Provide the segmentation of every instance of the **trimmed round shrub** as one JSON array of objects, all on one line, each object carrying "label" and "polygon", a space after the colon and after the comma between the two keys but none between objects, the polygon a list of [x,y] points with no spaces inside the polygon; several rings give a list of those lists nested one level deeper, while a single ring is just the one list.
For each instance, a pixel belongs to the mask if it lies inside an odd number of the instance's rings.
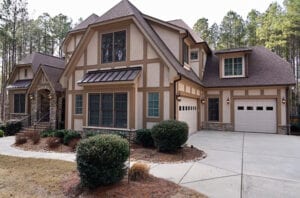
[{"label": "trimmed round shrub", "polygon": [[151,130],[149,129],[140,129],[136,131],[136,141],[139,145],[140,144],[145,147],[152,147],[154,146],[154,142],[151,134]]},{"label": "trimmed round shrub", "polygon": [[4,135],[4,131],[2,130],[0,130],[0,137],[3,137]]},{"label": "trimmed round shrub", "polygon": [[81,183],[84,187],[87,187],[92,189],[97,187],[101,185],[106,185],[113,184],[119,181],[125,176],[126,170],[124,163],[127,159],[129,155],[129,145],[127,140],[120,137],[116,135],[98,135],[82,140],[77,147],[77,153],[76,158],[77,164],[77,168],[79,172]]},{"label": "trimmed round shrub", "polygon": [[81,136],[78,132],[74,131],[68,131],[64,133],[63,142],[63,144],[68,145],[71,140],[76,139],[80,139],[81,137]]},{"label": "trimmed round shrub", "polygon": [[187,141],[188,137],[188,127],[187,123],[175,120],[168,120],[160,122],[153,127],[151,131],[155,146],[157,147],[159,151],[164,152],[173,152],[175,151]]},{"label": "trimmed round shrub", "polygon": [[53,136],[56,137],[63,139],[65,135],[65,131],[63,130],[54,130],[53,132]]}]

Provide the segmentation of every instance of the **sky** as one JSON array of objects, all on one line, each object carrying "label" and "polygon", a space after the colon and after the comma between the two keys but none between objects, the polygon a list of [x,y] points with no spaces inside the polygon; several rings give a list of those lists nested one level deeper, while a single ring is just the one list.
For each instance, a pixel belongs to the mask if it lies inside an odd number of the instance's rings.
[{"label": "sky", "polygon": [[[204,17],[209,20],[209,25],[215,23],[220,24],[223,18],[229,10],[233,10],[246,19],[248,13],[253,9],[264,12],[272,2],[278,2],[282,7],[283,3],[283,0],[183,0],[130,0],[139,10],[145,14],[164,20],[183,19],[191,28],[198,19]],[[72,18],[75,24],[81,16],[84,19],[93,13],[94,13],[100,16],[116,4],[121,0],[80,0],[82,1],[74,0],[28,0],[28,4],[29,14],[31,18],[35,18],[45,12],[49,13],[52,17],[60,13],[61,13]]]}]

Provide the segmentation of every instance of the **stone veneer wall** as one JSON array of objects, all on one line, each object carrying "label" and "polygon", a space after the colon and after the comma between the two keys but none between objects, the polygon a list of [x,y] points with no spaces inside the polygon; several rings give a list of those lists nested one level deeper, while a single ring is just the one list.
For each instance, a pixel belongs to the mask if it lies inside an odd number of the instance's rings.
[{"label": "stone veneer wall", "polygon": [[277,133],[280,134],[284,134],[284,135],[288,133],[288,126],[278,126],[277,129]]},{"label": "stone veneer wall", "polygon": [[225,131],[233,131],[234,129],[233,125],[230,123],[219,123],[207,122],[203,122],[202,125],[202,129],[212,130]]},{"label": "stone veneer wall", "polygon": [[126,138],[132,142],[135,140],[136,135],[136,131],[131,131],[119,129],[110,129],[94,128],[83,128],[82,136],[85,138],[88,133],[105,134],[112,134],[119,135]]}]

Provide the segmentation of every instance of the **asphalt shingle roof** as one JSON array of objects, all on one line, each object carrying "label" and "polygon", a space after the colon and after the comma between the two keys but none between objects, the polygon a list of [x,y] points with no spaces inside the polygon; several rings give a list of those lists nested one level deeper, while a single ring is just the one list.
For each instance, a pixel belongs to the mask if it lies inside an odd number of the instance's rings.
[{"label": "asphalt shingle roof", "polygon": [[205,69],[204,76],[203,80],[205,87],[227,87],[250,86],[255,86],[290,85],[295,84],[295,79],[293,73],[292,66],[286,61],[274,53],[263,47],[259,46],[251,48],[252,52],[248,54],[248,77],[244,78],[219,78],[219,59],[214,53],[207,57],[207,61]]}]

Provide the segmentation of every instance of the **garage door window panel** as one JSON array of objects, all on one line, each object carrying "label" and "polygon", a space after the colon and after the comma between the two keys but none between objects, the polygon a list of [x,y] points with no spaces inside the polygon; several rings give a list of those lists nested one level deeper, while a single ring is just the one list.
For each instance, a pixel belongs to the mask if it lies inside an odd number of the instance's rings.
[{"label": "garage door window panel", "polygon": [[208,121],[214,121],[218,122],[219,120],[219,98],[209,98],[208,101]]}]

